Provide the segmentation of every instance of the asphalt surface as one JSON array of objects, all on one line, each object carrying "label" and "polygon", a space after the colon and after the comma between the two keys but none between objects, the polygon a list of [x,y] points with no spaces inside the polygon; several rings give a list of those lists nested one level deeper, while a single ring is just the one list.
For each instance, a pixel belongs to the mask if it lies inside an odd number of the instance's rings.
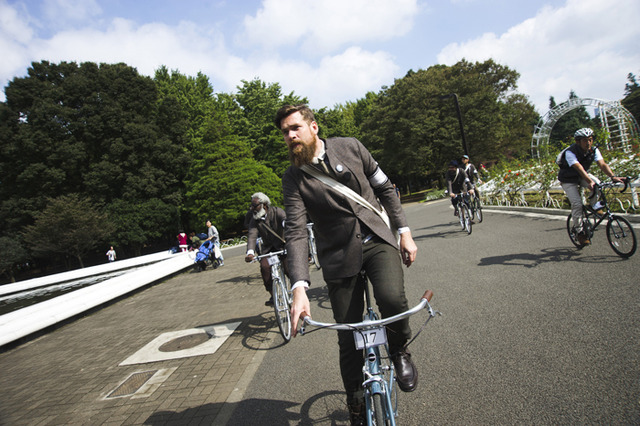
[{"label": "asphalt surface", "polygon": [[[461,231],[447,201],[404,206],[419,250],[417,263],[404,271],[408,298],[414,304],[428,287],[436,293],[431,304],[444,315],[431,320],[410,348],[420,371],[420,383],[416,392],[399,394],[400,424],[640,424],[639,301],[640,254],[623,261],[609,248],[603,228],[597,231],[592,245],[579,251],[569,243],[563,217],[530,216],[502,211],[486,211],[484,223],[474,225],[471,236]],[[235,255],[226,251],[224,268],[179,274],[19,344],[2,348],[0,359],[0,424],[111,424],[330,425],[348,424],[337,364],[337,348],[335,332],[318,331],[283,344],[271,310],[263,305],[266,297],[256,264],[245,264],[238,249]],[[132,365],[119,364],[162,333],[231,323],[241,323],[215,353]],[[320,271],[313,270],[310,295],[314,320],[332,319]],[[139,387],[128,378],[147,372],[163,371],[155,386]],[[123,384],[128,384],[137,393],[108,397]],[[416,314],[410,322],[416,332],[425,318]]]}]

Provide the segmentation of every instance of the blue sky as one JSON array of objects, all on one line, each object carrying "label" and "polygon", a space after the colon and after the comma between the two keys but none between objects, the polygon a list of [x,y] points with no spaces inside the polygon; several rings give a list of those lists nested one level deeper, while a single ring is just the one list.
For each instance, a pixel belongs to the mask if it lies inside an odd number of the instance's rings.
[{"label": "blue sky", "polygon": [[292,92],[307,97],[314,109],[363,98],[368,91],[377,92],[411,70],[424,69],[436,64],[452,65],[463,58],[472,61],[483,61],[490,58],[519,72],[518,91],[528,96],[542,115],[547,111],[549,97],[553,95],[558,103],[567,99],[570,89],[582,97],[611,101],[622,99],[627,73],[640,74],[640,1],[636,0],[431,0],[115,0],[0,0],[0,82],[3,89],[12,78],[25,76],[31,61],[124,62],[151,76],[161,64],[193,77],[199,71],[207,75],[216,92],[234,92],[241,81],[257,78],[268,83],[280,83],[284,93]]}]

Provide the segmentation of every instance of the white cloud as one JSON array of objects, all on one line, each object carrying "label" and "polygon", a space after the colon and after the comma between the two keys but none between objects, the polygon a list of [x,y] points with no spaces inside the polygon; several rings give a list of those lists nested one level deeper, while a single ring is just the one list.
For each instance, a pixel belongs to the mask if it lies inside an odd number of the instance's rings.
[{"label": "white cloud", "polygon": [[369,52],[357,47],[352,47],[335,56],[326,56],[322,58],[318,67],[312,67],[309,63],[287,64],[274,67],[270,70],[262,70],[261,76],[269,76],[271,80],[279,82],[283,88],[284,94],[294,90],[297,95],[308,97],[312,107],[316,108],[327,107],[333,107],[337,103],[343,103],[361,98],[370,90],[377,91],[383,84],[393,81],[393,76],[397,73],[398,69],[390,55],[384,52]]},{"label": "white cloud", "polygon": [[44,24],[54,28],[63,28],[69,25],[85,22],[99,15],[103,11],[95,0],[44,0],[42,7],[46,21]]},{"label": "white cloud", "polygon": [[514,26],[502,35],[488,33],[468,42],[451,44],[443,48],[438,57],[438,62],[450,65],[463,58],[472,61],[482,61],[491,58],[520,72],[519,91],[528,94],[540,113],[547,112],[549,96],[554,96],[558,104],[566,99],[573,89],[579,96],[615,100],[622,98],[627,73],[637,72],[640,67],[640,50],[637,43],[640,38],[640,3],[636,0],[613,0],[606,2],[598,0],[568,0],[565,6],[560,8],[545,7],[534,17]]},{"label": "white cloud", "polygon": [[370,41],[382,41],[404,35],[412,28],[414,18],[418,12],[417,0],[325,0],[317,2],[301,2],[297,0],[265,0],[261,9],[253,16],[245,17],[243,34],[237,39],[238,43],[246,45],[258,45],[262,48],[271,49],[286,46],[302,45],[301,51],[312,55],[329,53],[343,47]]}]

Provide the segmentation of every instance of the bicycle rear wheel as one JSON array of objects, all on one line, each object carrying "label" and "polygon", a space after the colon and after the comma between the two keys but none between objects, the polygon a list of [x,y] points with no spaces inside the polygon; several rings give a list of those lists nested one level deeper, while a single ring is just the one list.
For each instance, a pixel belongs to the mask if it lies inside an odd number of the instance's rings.
[{"label": "bicycle rear wheel", "polygon": [[460,212],[461,217],[464,217],[463,221],[464,223],[463,229],[467,231],[467,234],[471,234],[472,230],[472,223],[470,211],[467,205],[466,204],[461,207]]},{"label": "bicycle rear wheel", "polygon": [[478,223],[481,223],[483,219],[482,210],[482,206],[479,197],[474,197],[474,205],[475,215],[478,221]]},{"label": "bicycle rear wheel", "polygon": [[635,253],[637,246],[637,242],[635,234],[629,222],[622,217],[614,215],[613,214],[607,223],[606,230],[607,238],[612,249],[620,256],[627,259]]},{"label": "bicycle rear wheel", "polygon": [[290,308],[290,303],[288,291],[288,287],[282,265],[281,263],[277,269],[277,273],[273,274],[272,293],[276,318],[280,331],[286,343],[290,341],[292,329],[291,325]]},{"label": "bicycle rear wheel", "polygon": [[[566,225],[568,234],[572,242],[576,247],[580,248],[584,247],[584,244],[581,244],[578,239],[578,235],[580,232],[580,225],[576,223],[573,223],[573,218],[572,214],[568,214]],[[589,214],[587,210],[583,207],[582,231],[591,239],[595,230],[595,224],[597,219],[594,214]]]},{"label": "bicycle rear wheel", "polygon": [[579,232],[577,226],[576,227],[573,223],[572,224],[573,220],[572,214],[569,214],[566,222],[567,230],[569,237],[571,241],[575,246],[579,248],[583,245],[578,241],[577,237]]}]

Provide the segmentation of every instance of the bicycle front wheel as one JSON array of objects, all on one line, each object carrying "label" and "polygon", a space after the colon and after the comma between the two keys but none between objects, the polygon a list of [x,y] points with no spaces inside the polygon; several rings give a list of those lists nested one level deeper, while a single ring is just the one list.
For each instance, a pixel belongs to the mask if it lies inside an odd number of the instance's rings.
[{"label": "bicycle front wheel", "polygon": [[464,224],[463,229],[466,230],[467,234],[471,234],[472,232],[472,221],[469,208],[465,205],[463,205],[461,209],[461,216],[464,216]]},{"label": "bicycle front wheel", "polygon": [[280,331],[286,343],[290,341],[292,329],[291,325],[290,306],[288,287],[282,265],[277,268],[273,268],[272,273],[273,277],[272,288],[272,293],[276,318]]},{"label": "bicycle front wheel", "polygon": [[383,402],[381,394],[376,393],[372,395],[372,403],[371,407],[373,411],[371,416],[374,421],[376,426],[383,426],[387,424],[386,419],[384,407],[387,406]]},{"label": "bicycle front wheel", "polygon": [[629,222],[624,218],[619,216],[613,215],[609,220],[606,227],[607,238],[612,249],[620,256],[627,259],[635,253],[637,246],[637,242],[635,234]]},{"label": "bicycle front wheel", "polygon": [[458,204],[458,216],[460,224],[462,230],[465,230],[465,227],[464,212],[461,204]]}]

